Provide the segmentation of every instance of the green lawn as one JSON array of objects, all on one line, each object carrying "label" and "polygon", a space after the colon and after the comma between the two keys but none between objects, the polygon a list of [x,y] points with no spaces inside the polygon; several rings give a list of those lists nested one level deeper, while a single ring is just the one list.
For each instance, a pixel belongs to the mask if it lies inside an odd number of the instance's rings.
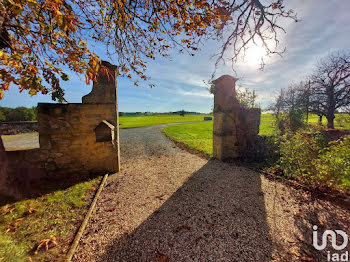
[{"label": "green lawn", "polygon": [[[205,153],[212,156],[212,143],[213,121],[208,122],[196,123],[177,125],[167,127],[162,130],[166,135],[175,140],[183,143],[195,149]],[[275,122],[273,114],[261,114],[260,135],[272,134],[275,130]],[[335,120],[335,128],[344,129],[350,129],[350,121],[346,123],[342,126],[339,125],[339,121]],[[317,123],[319,118],[315,115],[311,115],[309,119],[309,123]],[[339,119],[339,118],[344,117],[344,115],[339,115],[335,116]],[[326,125],[326,120],[327,119],[323,118],[323,124]]]},{"label": "green lawn", "polygon": [[119,127],[122,128],[128,128],[139,127],[156,125],[163,124],[171,123],[184,122],[199,121],[203,121],[204,117],[209,115],[186,115],[182,117],[183,116],[177,115],[155,115],[153,116],[121,116],[119,119]]},{"label": "green lawn", "polygon": [[177,125],[169,126],[164,128],[163,131],[170,138],[185,144],[192,148],[193,148],[211,156],[212,154],[212,141],[213,137],[212,133],[213,129],[213,124],[212,120],[207,122],[197,123],[193,123]]},{"label": "green lawn", "polygon": [[276,131],[275,126],[275,119],[273,115],[271,114],[262,114],[261,116],[261,120],[259,132],[261,134],[271,134]]},{"label": "green lawn", "polygon": [[[0,204],[0,261],[63,261],[65,255],[69,248],[71,242],[80,225],[89,206],[92,197],[101,178],[98,177],[92,180],[76,184],[64,190],[59,190],[36,198],[28,199],[9,204]],[[46,243],[50,249],[46,251]]]}]

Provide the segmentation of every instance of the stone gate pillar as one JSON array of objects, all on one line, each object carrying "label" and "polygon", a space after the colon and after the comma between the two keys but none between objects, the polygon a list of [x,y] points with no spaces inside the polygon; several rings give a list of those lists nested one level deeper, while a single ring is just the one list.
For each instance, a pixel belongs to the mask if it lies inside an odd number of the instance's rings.
[{"label": "stone gate pillar", "polygon": [[40,149],[45,162],[45,169],[52,173],[58,173],[58,170],[62,170],[62,173],[73,172],[77,174],[116,172],[120,171],[119,135],[117,93],[117,67],[105,61],[102,61],[102,66],[98,74],[97,81],[93,82],[92,92],[82,97],[82,103],[59,104],[38,103],[38,125]]},{"label": "stone gate pillar", "polygon": [[113,65],[106,61],[102,61],[102,66],[106,67],[109,71],[104,72],[100,69],[97,77],[97,81],[93,83],[92,91],[88,94],[82,97],[82,104],[117,104],[117,66]]},{"label": "stone gate pillar", "polygon": [[236,96],[235,84],[238,79],[228,75],[225,75],[213,81],[215,86],[214,91],[214,115],[213,138],[213,157],[221,160],[236,159],[242,159],[249,158],[254,155],[255,145],[259,131],[261,110],[257,108],[245,108],[241,106]]}]

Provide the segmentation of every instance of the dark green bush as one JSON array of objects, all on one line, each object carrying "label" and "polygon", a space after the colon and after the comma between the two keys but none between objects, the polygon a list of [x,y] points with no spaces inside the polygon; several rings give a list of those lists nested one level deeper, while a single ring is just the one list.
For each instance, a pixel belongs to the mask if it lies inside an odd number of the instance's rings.
[{"label": "dark green bush", "polygon": [[322,143],[321,144],[317,133],[307,134],[298,133],[294,134],[287,134],[281,137],[279,144],[280,154],[279,167],[283,169],[284,175],[295,179],[304,183],[305,184],[315,186],[330,186],[343,187],[342,183],[345,181],[350,181],[350,137],[346,137],[342,140],[329,143],[325,148]]},{"label": "dark green bush", "polygon": [[292,131],[290,132],[294,133],[300,129],[304,128],[306,126],[304,114],[302,110],[298,108],[294,108],[296,109],[290,109],[289,111],[279,115],[277,119],[276,118],[276,123],[278,128],[281,132],[282,134]]},{"label": "dark green bush", "polygon": [[295,178],[302,181],[307,184],[313,184],[317,180],[316,176],[317,172],[316,168],[314,164],[314,160],[318,158],[318,147],[314,139],[311,138],[300,133],[294,134],[287,134],[282,137],[280,141],[280,158],[279,163],[284,172],[286,176]]},{"label": "dark green bush", "polygon": [[350,136],[341,141],[329,142],[329,146],[321,150],[317,164],[317,168],[319,175],[319,179],[321,183],[331,185],[338,185],[344,182],[350,182]]},{"label": "dark green bush", "polygon": [[294,132],[295,132],[300,129],[305,127],[304,116],[303,110],[299,108],[295,108],[297,109],[290,110],[288,114],[289,118],[289,126],[291,131]]}]

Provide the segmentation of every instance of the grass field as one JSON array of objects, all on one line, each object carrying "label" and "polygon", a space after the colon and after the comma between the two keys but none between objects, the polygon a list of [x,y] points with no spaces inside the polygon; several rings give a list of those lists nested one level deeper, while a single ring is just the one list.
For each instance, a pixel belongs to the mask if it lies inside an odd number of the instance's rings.
[{"label": "grass field", "polygon": [[[64,190],[59,190],[36,198],[28,199],[9,204],[0,205],[0,261],[63,261],[65,253],[67,252],[70,244],[81,223],[90,203],[92,197],[101,178],[99,177],[92,180],[76,184]],[[47,244],[49,249],[44,248]]]},{"label": "grass field", "polygon": [[[129,128],[147,126],[162,124],[171,123],[189,122],[196,121],[203,121],[204,116],[210,116],[208,115],[185,115],[184,117],[177,115],[155,115],[153,116],[122,116],[119,118],[120,128]],[[272,134],[275,130],[275,120],[273,114],[262,114],[261,117],[260,134]],[[335,120],[335,127],[342,129],[350,129],[350,116],[341,116],[341,118],[338,114]],[[309,124],[314,124],[318,123],[318,117],[315,115],[310,115],[309,120]],[[327,121],[324,117],[323,120],[323,124],[326,125]],[[344,122],[344,117],[348,117],[348,122]],[[202,123],[206,126],[206,124]]]},{"label": "grass field", "polygon": [[206,115],[186,115],[183,117],[179,115],[155,115],[153,116],[121,116],[119,119],[119,127],[122,128],[129,128],[147,126],[148,126],[171,123],[183,122],[202,121],[203,121],[204,116],[208,116]]},{"label": "grass field", "polygon": [[[178,125],[170,126],[163,129],[163,131],[166,135],[175,140],[183,143],[195,149],[205,153],[211,156],[213,152],[212,151],[212,139],[213,125],[212,121],[209,122],[195,123]],[[260,135],[272,134],[275,130],[275,122],[273,114],[262,114],[261,118],[260,131]],[[344,129],[350,129],[350,120],[342,126],[340,126],[338,121],[335,121],[335,128]],[[311,115],[309,119],[309,124],[316,124],[318,121],[318,117],[315,115]],[[327,119],[323,118],[323,124],[326,125],[326,120]],[[339,115],[336,116],[339,118]]]}]

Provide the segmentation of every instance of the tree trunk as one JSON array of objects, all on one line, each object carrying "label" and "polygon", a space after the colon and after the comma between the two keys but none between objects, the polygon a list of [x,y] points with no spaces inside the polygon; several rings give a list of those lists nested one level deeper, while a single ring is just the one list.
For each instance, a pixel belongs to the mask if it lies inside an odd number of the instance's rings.
[{"label": "tree trunk", "polygon": [[334,129],[334,117],[335,119],[334,112],[333,114],[327,115],[327,128],[332,129]]},{"label": "tree trunk", "polygon": [[327,128],[332,129],[334,129],[334,122],[336,106],[335,95],[335,91],[334,86],[330,86],[331,87],[327,88],[328,105],[327,104],[328,108],[326,117],[327,119]]},{"label": "tree trunk", "polygon": [[319,125],[322,125],[322,117],[324,116],[320,115],[319,116],[319,120],[318,121]]}]

